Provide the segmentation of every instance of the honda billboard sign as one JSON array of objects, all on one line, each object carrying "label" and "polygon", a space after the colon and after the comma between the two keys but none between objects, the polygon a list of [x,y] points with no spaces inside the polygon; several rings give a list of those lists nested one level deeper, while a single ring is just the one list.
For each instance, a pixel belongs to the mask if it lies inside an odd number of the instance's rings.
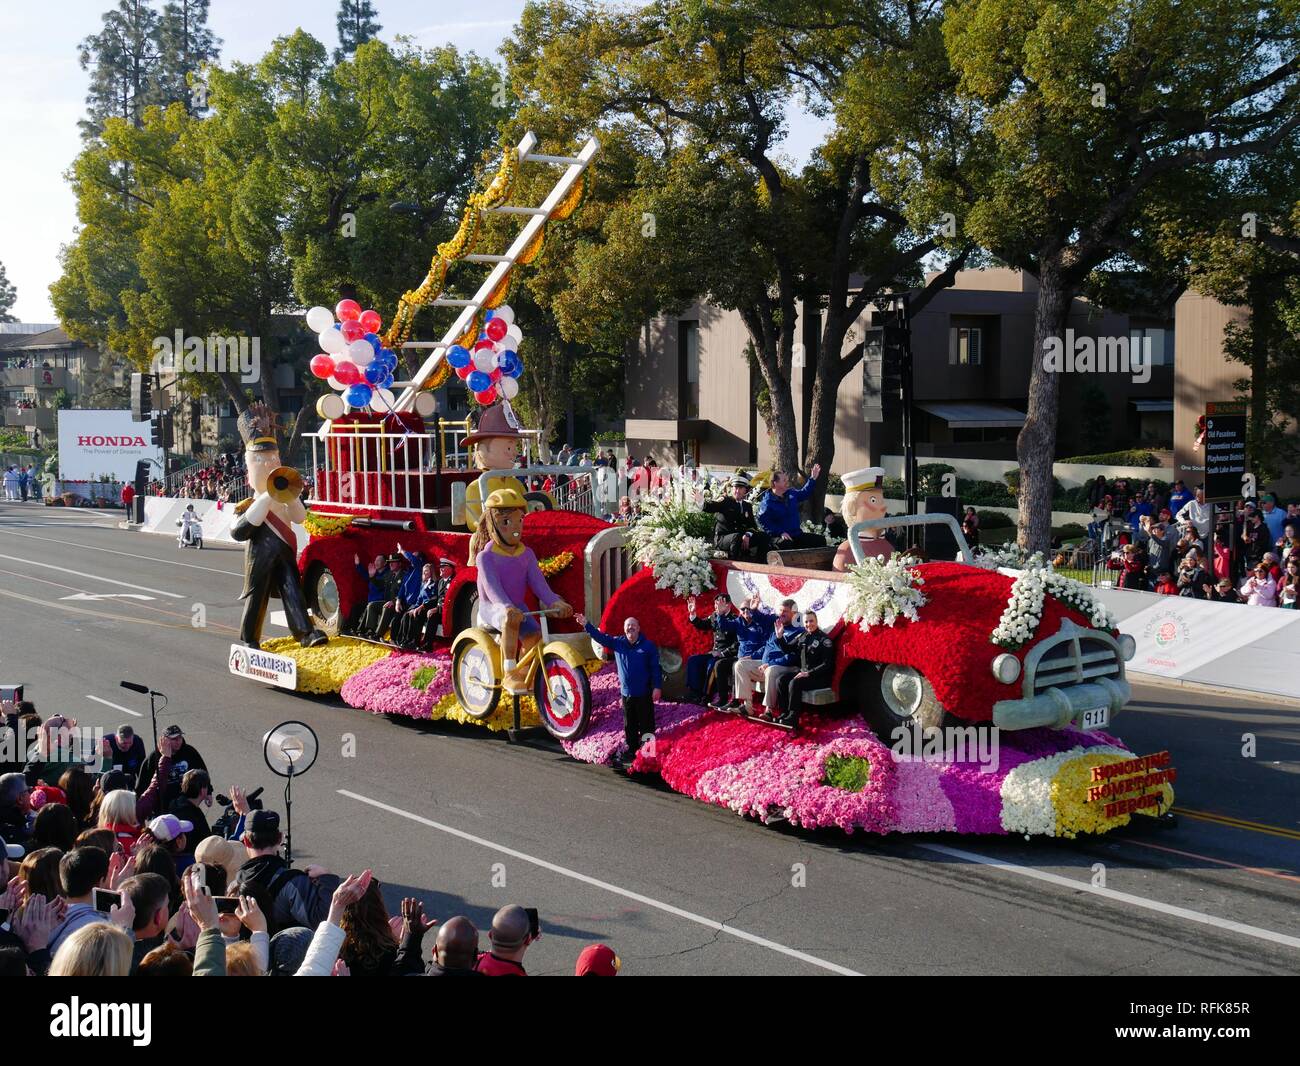
[{"label": "honda billboard sign", "polygon": [[59,478],[65,481],[91,481],[101,479],[104,475],[121,482],[133,481],[137,461],[144,459],[156,464],[155,473],[162,474],[163,449],[150,444],[150,423],[133,421],[130,410],[59,410],[58,415]]}]

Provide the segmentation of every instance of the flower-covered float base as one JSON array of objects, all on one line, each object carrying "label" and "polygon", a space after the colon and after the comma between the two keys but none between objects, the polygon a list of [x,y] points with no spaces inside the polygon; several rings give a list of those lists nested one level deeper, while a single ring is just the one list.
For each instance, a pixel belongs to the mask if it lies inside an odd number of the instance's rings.
[{"label": "flower-covered float base", "polygon": [[392,650],[382,646],[348,637],[332,637],[328,643],[305,649],[293,637],[279,637],[262,641],[262,648],[267,652],[293,659],[297,665],[297,691],[315,694],[336,694],[349,678],[388,656]]},{"label": "flower-covered float base", "polygon": [[[1002,732],[996,769],[986,773],[978,762],[943,762],[921,757],[896,757],[859,716],[833,720],[807,716],[799,733],[791,734],[692,704],[661,703],[656,707],[657,737],[638,752],[632,768],[641,773],[658,773],[668,786],[684,795],[766,821],[783,820],[808,829],[838,828],[846,832],[954,832],[966,834],[1015,834],[1073,837],[1081,833],[1103,833],[1130,822],[1130,813],[1106,818],[1104,801],[1085,802],[1093,767],[1134,758],[1115,738],[1100,732],[1086,733],[1073,728]],[[594,711],[592,729],[581,739],[563,744],[570,756],[589,763],[607,763],[625,749],[616,675],[608,669],[592,679]],[[1153,814],[1168,811],[1173,801],[1173,788],[1163,783],[1158,806],[1146,809]]]}]

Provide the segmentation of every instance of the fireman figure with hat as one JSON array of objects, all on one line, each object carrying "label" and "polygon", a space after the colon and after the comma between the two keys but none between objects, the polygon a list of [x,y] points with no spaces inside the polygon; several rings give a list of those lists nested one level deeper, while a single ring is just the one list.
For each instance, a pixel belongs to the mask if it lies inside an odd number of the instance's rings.
[{"label": "fireman figure with hat", "polygon": [[469,555],[477,567],[478,612],[482,624],[500,630],[504,690],[508,692],[524,691],[527,681],[527,666],[517,666],[517,660],[540,639],[540,627],[535,617],[527,617],[526,593],[531,591],[543,608],[551,608],[558,617],[566,618],[572,615],[572,608],[550,589],[533,551],[522,542],[525,502],[519,489],[507,487],[490,492],[480,521],[470,542]]},{"label": "fireman figure with hat", "polygon": [[[526,439],[508,402],[504,401],[485,408],[480,416],[476,430],[464,438],[462,444],[473,447],[473,462],[479,471],[510,469],[520,453],[521,442]],[[466,486],[465,517],[467,528],[473,533],[478,527],[482,513],[482,499],[479,483],[476,479]],[[525,490],[522,480],[513,476],[500,476],[489,479],[488,492],[510,489],[522,495]]]},{"label": "fireman figure with hat", "polygon": [[297,540],[292,526],[305,520],[306,509],[299,495],[302,480],[295,470],[283,466],[274,430],[274,413],[263,403],[254,403],[239,416],[237,426],[244,443],[248,484],[255,495],[237,505],[231,533],[234,540],[245,542],[244,606],[239,637],[249,647],[258,648],[270,596],[281,598],[289,629],[302,646],[309,647],[327,643],[327,636],[312,625],[307,613],[297,565]]},{"label": "fireman figure with hat", "polygon": [[[883,484],[885,471],[878,466],[850,472],[844,476],[845,493],[840,512],[850,528],[857,522],[885,517],[887,509]],[[894,547],[885,537],[882,529],[872,529],[859,534],[859,539],[866,558],[878,558],[883,562],[888,562]],[[833,570],[844,571],[855,562],[850,538],[846,539],[837,549],[833,562]]]}]

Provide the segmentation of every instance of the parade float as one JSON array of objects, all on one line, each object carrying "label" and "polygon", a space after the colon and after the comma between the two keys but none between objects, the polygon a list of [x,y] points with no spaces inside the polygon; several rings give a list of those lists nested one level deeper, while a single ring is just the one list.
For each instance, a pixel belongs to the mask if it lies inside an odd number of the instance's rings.
[{"label": "parade float", "polygon": [[[671,522],[643,521],[626,530],[601,520],[592,470],[516,459],[529,436],[509,405],[518,388],[523,334],[506,302],[513,270],[536,257],[548,224],[575,210],[596,143],[572,157],[541,156],[530,133],[504,159],[485,191],[472,196],[458,233],[437,252],[425,281],[404,296],[390,327],[351,300],[307,312],[322,349],[311,369],[334,390],[320,400],[305,507],[293,472],[260,459],[258,496],[274,496],[269,515],[302,522],[310,538],[289,578],[280,531],[250,534],[242,642],[231,647],[231,672],[303,692],[339,695],[347,705],[376,714],[457,721],[511,732],[542,726],[578,761],[628,764],[633,774],[656,774],[674,791],[751,817],[813,829],[1065,836],[1109,831],[1141,815],[1165,814],[1173,797],[1167,753],[1138,757],[1108,730],[1130,696],[1124,665],[1134,648],[1087,589],[1034,560],[974,558],[954,521],[940,516],[884,519],[869,492],[849,532],[850,551],[756,562],[722,559],[709,540]],[[707,611],[720,591],[775,612],[786,599],[815,612],[836,643],[831,684],[805,693],[796,729],[788,730],[681,698],[684,661],[708,648],[709,637],[688,622],[687,597]],[[366,562],[400,554],[448,564],[429,648],[413,652],[346,633],[368,598]],[[610,634],[633,615],[659,649],[666,680],[656,711],[657,734],[637,752],[626,752],[617,675],[562,609],[546,617],[547,603],[583,613]],[[505,626],[479,616],[484,586],[470,538],[493,506],[519,516],[518,529],[496,549],[509,555],[526,552],[536,573],[517,595],[511,625],[539,620],[516,654]],[[882,530],[929,521],[951,523],[960,560],[919,562],[886,549]],[[478,425],[447,425],[435,417],[431,392],[456,373],[479,405]],[[559,166],[563,174],[538,208],[507,205],[517,169],[526,163]],[[502,255],[473,252],[484,213],[516,213],[528,221]],[[472,300],[442,297],[448,264],[462,259],[493,266]],[[411,340],[414,312],[425,305],[460,308],[456,320],[437,343]],[[266,594],[284,597],[290,637],[260,640]],[[431,353],[409,382],[394,382],[398,351],[423,347]],[[676,501],[654,501],[642,513],[699,511],[697,490]],[[532,491],[534,476],[555,476],[555,492]]]}]

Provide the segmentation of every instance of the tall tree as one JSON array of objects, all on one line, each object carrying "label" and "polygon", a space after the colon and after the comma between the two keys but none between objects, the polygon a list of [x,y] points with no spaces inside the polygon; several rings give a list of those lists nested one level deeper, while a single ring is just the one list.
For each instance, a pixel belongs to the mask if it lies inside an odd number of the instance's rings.
[{"label": "tall tree", "polygon": [[17,293],[16,287],[9,281],[4,265],[0,262],[0,322],[12,322],[17,321],[10,311],[16,301]]},{"label": "tall tree", "polygon": [[[597,126],[604,144],[594,204],[578,222],[590,239],[567,264],[549,260],[541,268],[566,271],[570,282],[553,307],[566,333],[611,348],[632,339],[639,323],[662,310],[670,313],[698,297],[739,312],[751,339],[757,364],[771,399],[769,429],[780,468],[801,466],[791,378],[801,354],[816,362],[811,383],[813,414],[804,457],[830,466],[834,453],[835,400],[840,382],[862,353],[842,351],[846,334],[874,290],[918,284],[921,262],[944,243],[929,222],[914,230],[903,204],[875,183],[872,168],[887,141],[842,120],[811,166],[798,173],[781,154],[786,112],[799,95],[815,109],[832,114],[845,96],[847,76],[892,48],[891,61],[924,67],[928,56],[943,58],[933,20],[909,16],[910,3],[871,5],[868,17],[846,2],[732,0],[708,5],[652,4],[632,10],[561,2],[526,6],[516,37],[503,47],[516,90],[525,102],[516,125],[560,127],[561,140]],[[796,331],[800,300],[812,310],[826,296],[828,305],[817,354],[806,352]],[[930,34],[929,53],[916,49],[906,34]],[[866,293],[851,283],[855,274],[867,276]],[[875,26],[869,49],[862,29]]]},{"label": "tall tree", "polygon": [[340,46],[334,52],[334,60],[339,63],[354,54],[360,45],[377,37],[382,27],[377,20],[377,12],[371,0],[341,0],[336,18],[336,22]]},{"label": "tall tree", "polygon": [[87,98],[88,114],[80,123],[85,139],[90,140],[100,136],[107,118],[116,117],[140,127],[145,107],[156,100],[156,76],[159,57],[158,16],[146,0],[119,0],[117,7],[103,14],[101,31],[84,39],[80,45],[79,60],[82,68],[91,74]]},{"label": "tall tree", "polygon": [[219,56],[221,42],[207,25],[210,0],[170,0],[163,7],[157,30],[159,53],[157,84],[154,102],[164,105],[179,101],[192,114],[202,113],[206,108],[206,87],[191,80],[206,63],[214,62]]},{"label": "tall tree", "polygon": [[1019,542],[1027,548],[1046,549],[1050,538],[1050,505],[1061,378],[1043,362],[1050,342],[1062,343],[1070,305],[1091,274],[1141,245],[1142,236],[1191,206],[1218,173],[1292,142],[1300,122],[1297,6],[1291,2],[1263,7],[1254,0],[1229,0],[1201,7],[1158,0],[1104,0],[1066,7],[1052,0],[959,0],[947,9],[943,31],[961,102],[973,110],[989,167],[963,176],[975,196],[966,231],[1005,262],[1035,275],[1038,285],[1028,410],[1017,448],[1022,473],[1019,500]]}]

